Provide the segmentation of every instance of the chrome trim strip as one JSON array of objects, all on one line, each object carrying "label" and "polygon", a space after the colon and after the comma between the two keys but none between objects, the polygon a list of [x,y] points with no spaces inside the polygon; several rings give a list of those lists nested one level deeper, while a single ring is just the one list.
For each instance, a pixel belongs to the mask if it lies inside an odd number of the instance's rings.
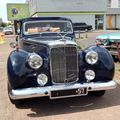
[{"label": "chrome trim strip", "polygon": [[[10,90],[12,91],[9,94],[10,98],[15,100],[19,99],[23,99],[30,98],[39,97],[50,96],[51,91],[60,90],[67,90],[77,88],[81,88],[85,87],[88,88],[88,92],[91,91],[107,90],[116,88],[117,84],[116,82],[112,80],[113,81],[101,83],[86,83],[82,84],[78,83],[66,85],[57,85],[42,87],[30,88]],[[68,97],[73,97],[71,96],[65,96]],[[58,97],[61,98],[63,97]],[[77,94],[76,96],[78,96]]]},{"label": "chrome trim strip", "polygon": [[118,56],[118,51],[117,50],[115,51],[111,51],[110,49],[109,53],[112,55]]}]

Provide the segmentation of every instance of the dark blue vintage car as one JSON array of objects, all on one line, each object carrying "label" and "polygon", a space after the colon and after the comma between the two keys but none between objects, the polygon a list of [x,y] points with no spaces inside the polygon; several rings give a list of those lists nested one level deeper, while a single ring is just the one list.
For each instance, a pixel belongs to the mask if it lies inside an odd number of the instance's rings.
[{"label": "dark blue vintage car", "polygon": [[113,79],[115,69],[114,68],[114,63],[112,58],[108,51],[104,48],[97,46],[91,46],[81,51],[75,41],[75,36],[72,25],[72,21],[68,19],[64,18],[56,17],[36,17],[34,18],[29,18],[18,20],[14,22],[15,26],[15,31],[18,36],[16,38],[16,43],[11,43],[11,47],[15,48],[10,54],[8,58],[7,66],[8,80],[8,94],[10,99],[12,103],[16,104],[18,102],[22,99],[47,96],[51,99],[88,95],[89,92],[96,96],[100,96],[104,95],[105,91],[116,87],[116,83]]}]

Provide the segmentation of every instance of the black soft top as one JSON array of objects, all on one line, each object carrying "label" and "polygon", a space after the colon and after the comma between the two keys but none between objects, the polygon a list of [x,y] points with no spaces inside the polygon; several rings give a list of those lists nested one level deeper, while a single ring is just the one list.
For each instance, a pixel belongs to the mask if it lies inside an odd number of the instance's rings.
[{"label": "black soft top", "polygon": [[29,18],[20,19],[15,21],[25,22],[28,21],[41,20],[66,20],[72,22],[70,19],[62,17],[27,17]]}]

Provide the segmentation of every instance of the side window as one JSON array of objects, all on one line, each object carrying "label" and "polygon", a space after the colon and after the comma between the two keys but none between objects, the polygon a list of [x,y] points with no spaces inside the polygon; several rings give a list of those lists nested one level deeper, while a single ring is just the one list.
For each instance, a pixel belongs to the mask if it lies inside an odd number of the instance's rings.
[{"label": "side window", "polygon": [[17,23],[17,33],[20,34],[20,25],[21,24]]},{"label": "side window", "polygon": [[14,21],[15,34],[19,35],[21,31],[20,32],[21,23],[18,21]]},{"label": "side window", "polygon": [[68,22],[66,26],[66,30],[67,32],[71,32],[72,30],[71,24]]}]

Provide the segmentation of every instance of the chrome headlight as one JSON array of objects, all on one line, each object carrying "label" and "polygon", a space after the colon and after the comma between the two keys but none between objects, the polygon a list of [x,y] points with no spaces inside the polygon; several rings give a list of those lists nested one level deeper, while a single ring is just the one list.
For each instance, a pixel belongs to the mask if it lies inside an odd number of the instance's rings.
[{"label": "chrome headlight", "polygon": [[39,74],[37,78],[37,83],[42,86],[45,86],[43,85],[47,84],[48,80],[48,77],[44,74]]},{"label": "chrome headlight", "polygon": [[30,55],[28,59],[28,63],[30,67],[34,69],[38,69],[42,66],[43,62],[43,61],[42,57],[35,53],[34,53],[30,54]]},{"label": "chrome headlight", "polygon": [[91,51],[87,53],[85,57],[85,59],[87,63],[92,65],[96,63],[97,63],[98,59],[98,53],[94,51]]}]

